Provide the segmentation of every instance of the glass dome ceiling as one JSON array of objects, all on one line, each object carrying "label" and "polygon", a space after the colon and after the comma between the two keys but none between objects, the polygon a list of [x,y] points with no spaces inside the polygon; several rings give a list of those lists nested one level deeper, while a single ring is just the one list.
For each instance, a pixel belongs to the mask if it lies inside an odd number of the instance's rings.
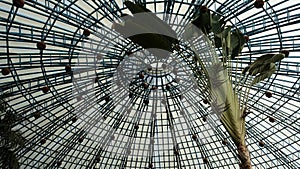
[{"label": "glass dome ceiling", "polygon": [[[158,58],[146,52],[139,46],[112,29],[114,22],[121,22],[122,14],[131,14],[121,0],[97,1],[64,0],[60,1],[37,1],[25,0],[25,6],[18,8],[17,1],[3,0],[0,4],[0,50],[1,56],[0,65],[3,74],[5,68],[9,68],[8,75],[0,75],[0,93],[10,92],[12,96],[8,98],[9,108],[21,117],[15,124],[15,128],[20,130],[26,140],[25,147],[15,150],[22,168],[182,168],[238,168],[240,162],[236,152],[236,148],[229,135],[215,114],[211,114],[211,107],[203,101],[207,97],[200,91],[201,85],[194,76],[195,71],[191,61],[176,52],[165,58]],[[219,14],[250,38],[239,57],[231,60],[235,66],[232,71],[233,77],[240,77],[242,69],[263,54],[289,50],[289,57],[276,64],[276,72],[269,78],[252,87],[249,94],[248,107],[251,112],[246,118],[246,143],[251,154],[251,161],[254,168],[300,168],[300,120],[300,90],[300,2],[293,0],[266,0],[263,8],[255,9],[253,0],[186,0],[176,1],[140,0],[134,2],[142,4],[170,25],[180,37],[183,33],[183,25],[187,25],[194,17],[200,6],[205,5],[212,11]],[[273,93],[271,99],[265,96],[266,91]],[[216,53],[221,55],[221,48],[215,48]],[[203,40],[204,48],[207,41]]]}]

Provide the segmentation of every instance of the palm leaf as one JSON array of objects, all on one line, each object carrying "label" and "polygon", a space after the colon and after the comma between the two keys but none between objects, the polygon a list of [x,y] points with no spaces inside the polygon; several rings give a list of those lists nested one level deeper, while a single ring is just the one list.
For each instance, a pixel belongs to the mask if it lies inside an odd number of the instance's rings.
[{"label": "palm leaf", "polygon": [[220,21],[220,17],[222,16],[218,15],[212,15],[211,19],[211,23],[212,31],[213,33],[218,34],[222,32],[223,31],[222,29],[222,25],[221,25],[222,23]]},{"label": "palm leaf", "polygon": [[242,70],[242,74],[246,74],[250,68],[250,65],[249,65]]},{"label": "palm leaf", "polygon": [[281,61],[284,57],[285,59],[285,55],[280,53],[281,54],[276,54],[268,61],[274,63]]},{"label": "palm leaf", "polygon": [[222,47],[222,39],[216,36],[214,38],[215,47],[218,48]]},{"label": "palm leaf", "polygon": [[[127,37],[135,43],[136,43],[146,49],[152,48],[156,48],[161,49],[172,52],[172,45],[173,43],[167,38],[165,36],[153,33],[147,33],[150,32],[148,28],[134,22],[130,20],[127,21],[126,22],[124,26],[123,26],[119,24],[115,24],[115,30],[120,33],[125,37]],[[135,33],[131,32],[132,31],[133,30],[137,30],[143,34],[137,34],[133,36],[130,36]]]},{"label": "palm leaf", "polygon": [[13,148],[22,147],[24,146],[24,139],[21,132],[19,131],[12,131],[8,132],[8,137],[6,138],[9,144],[9,147]]},{"label": "palm leaf", "polygon": [[[236,94],[233,89],[227,73],[227,70],[223,68],[222,64],[217,62],[206,68],[208,72],[210,83],[211,96],[213,97],[213,102],[211,102],[211,106],[213,110],[217,113],[219,112],[221,117],[221,121],[227,131],[235,143],[236,144],[245,144],[245,121],[242,117],[242,111],[240,108],[240,103]],[[215,85],[216,82],[219,85]]]},{"label": "palm leaf", "polygon": [[[207,73],[208,80],[210,85],[208,85],[211,99],[211,108],[214,113],[219,113],[221,123],[222,123],[225,129],[229,134],[235,144],[238,148],[242,147],[244,151],[238,151],[238,155],[241,157],[247,157],[241,161],[243,165],[251,166],[250,157],[249,152],[246,146],[245,140],[246,130],[245,123],[245,119],[243,115],[244,110],[241,108],[238,96],[233,88],[227,71],[219,61],[217,56],[218,55],[214,54],[209,57],[203,58],[203,63],[206,63],[203,66]],[[222,42],[230,45],[230,34],[229,32],[226,38],[222,38]],[[224,47],[225,45],[221,46]]]},{"label": "palm leaf", "polygon": [[[226,109],[225,108],[220,120],[236,145],[241,144],[245,144],[245,135],[246,131],[245,126],[245,120],[246,119],[242,118],[243,112],[240,107],[240,103],[236,94],[233,90],[231,84],[229,80],[227,80],[226,84],[223,89],[219,89],[224,91],[220,91],[217,93],[224,93],[226,97],[225,96],[225,100],[224,104],[230,107]],[[222,97],[224,96],[220,96],[218,97]]]},{"label": "palm leaf", "polygon": [[127,8],[129,9],[132,14],[147,12],[151,12],[151,11],[143,6],[138,4],[134,4],[133,2],[126,0],[124,3]]},{"label": "palm leaf", "polygon": [[0,149],[1,151],[1,160],[3,167],[11,169],[18,169],[20,168],[19,164],[18,159],[17,159],[15,154],[14,151],[11,150],[6,148],[2,148]]},{"label": "palm leaf", "polygon": [[251,85],[255,85],[255,84],[260,82],[267,78],[271,77],[274,72],[275,74],[276,68],[274,63],[271,63],[270,65],[270,69],[266,71],[262,72],[257,76],[254,78],[251,84]]},{"label": "palm leaf", "polygon": [[230,98],[226,101],[229,106],[229,108],[225,111],[223,113],[221,117],[221,121],[226,130],[229,134],[236,145],[243,144],[244,146],[245,142],[245,135],[246,131],[245,124],[245,119],[241,117],[243,116],[242,111],[239,104],[238,98],[236,94],[231,93],[230,96],[231,94]]},{"label": "palm leaf", "polygon": [[6,168],[15,169],[19,168],[19,164],[15,154],[13,150],[20,146],[23,147],[24,145],[24,139],[22,136],[21,132],[17,131],[12,131],[13,125],[19,118],[18,115],[7,109],[8,102],[7,104],[6,99],[11,94],[4,94],[6,95],[1,95],[0,99],[1,101],[1,116],[4,114],[4,118],[2,120],[2,116],[0,119],[0,145],[1,143],[0,152],[0,160],[2,164],[2,167]]},{"label": "palm leaf", "polygon": [[7,110],[5,115],[2,121],[3,122],[7,124],[7,125],[11,125],[19,119],[18,115],[17,115],[9,110]]},{"label": "palm leaf", "polygon": [[266,72],[267,71],[271,69],[272,69],[271,63],[267,63],[265,64],[264,64],[260,66],[255,67],[255,69],[251,69],[250,71],[250,75],[255,76],[260,73]]},{"label": "palm leaf", "polygon": [[265,64],[267,61],[268,60],[272,58],[275,54],[266,54],[264,55],[263,55],[256,59],[253,63],[249,65],[245,68],[244,69],[242,72],[244,75],[247,72],[249,72],[251,75],[253,71],[258,68]]},{"label": "palm leaf", "polygon": [[6,99],[10,96],[12,95],[8,93],[4,93],[0,95],[0,112],[1,114],[0,115],[2,115],[2,113],[5,113],[7,109],[7,106]]},{"label": "palm leaf", "polygon": [[[120,33],[126,38],[128,38],[137,44],[148,50],[155,55],[162,56],[168,55],[166,51],[171,52],[173,51],[173,45],[178,43],[177,35],[173,29],[170,26],[160,19],[155,15],[148,9],[138,4],[133,4],[135,3],[128,1],[123,2],[129,10],[134,14],[134,17],[130,17],[125,19],[125,23],[121,24],[114,23],[115,30]],[[161,51],[156,49],[162,49]]]},{"label": "palm leaf", "polygon": [[[143,6],[138,4],[134,4],[134,3],[129,1],[125,1],[124,3],[127,8],[133,13],[131,14],[137,14],[135,15],[134,16],[134,22],[136,22],[136,24],[142,25],[148,29],[150,31],[164,35],[166,35],[172,37],[172,42],[174,43],[179,41],[176,41],[177,37],[177,35],[175,31],[169,25],[163,21],[158,17],[154,14],[148,9]],[[149,32],[144,32],[147,33],[151,33]]]},{"label": "palm leaf", "polygon": [[254,62],[255,63],[262,63],[271,58],[276,54],[265,54],[257,58]]},{"label": "palm leaf", "polygon": [[216,34],[217,36],[221,38],[222,42],[222,51],[223,57],[227,58],[227,57],[229,54],[229,50],[228,46],[230,46],[231,36],[231,32],[230,34],[231,29],[230,25],[229,27],[225,28],[223,32],[222,33],[218,35]]},{"label": "palm leaf", "polygon": [[197,18],[192,21],[191,23],[195,25],[197,27],[202,30],[203,33],[208,34],[210,33],[211,29],[210,21],[211,23],[210,15],[211,15],[209,11],[208,11],[204,13],[200,13],[197,17]]},{"label": "palm leaf", "polygon": [[231,58],[233,59],[239,55],[239,54],[242,50],[245,43],[244,35],[237,29],[238,30],[233,31],[231,35],[231,38],[230,45],[228,46],[231,50]]}]

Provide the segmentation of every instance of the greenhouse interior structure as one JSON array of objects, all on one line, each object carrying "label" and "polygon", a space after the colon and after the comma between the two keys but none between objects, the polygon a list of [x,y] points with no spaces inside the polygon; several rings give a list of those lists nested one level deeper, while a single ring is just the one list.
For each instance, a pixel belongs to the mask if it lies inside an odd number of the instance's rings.
[{"label": "greenhouse interior structure", "polygon": [[0,146],[0,168],[7,169],[80,168],[93,169],[230,169],[300,169],[300,0],[84,0],[0,0]]}]

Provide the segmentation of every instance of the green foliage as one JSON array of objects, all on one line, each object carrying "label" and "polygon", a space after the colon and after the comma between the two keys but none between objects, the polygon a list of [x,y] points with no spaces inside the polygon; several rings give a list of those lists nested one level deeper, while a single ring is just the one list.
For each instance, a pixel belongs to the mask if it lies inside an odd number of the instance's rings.
[{"label": "green foliage", "polygon": [[150,10],[139,4],[136,4],[130,1],[125,1],[124,3],[126,7],[130,10],[132,14],[147,12],[151,12]]},{"label": "green foliage", "polygon": [[255,76],[254,80],[253,80],[251,85],[255,85],[255,84],[260,82],[267,78],[269,78],[274,72],[275,74],[276,68],[275,63],[281,61],[284,57],[284,55],[280,53],[281,54],[265,54],[256,59],[253,63],[247,66],[242,72],[244,74],[246,74],[248,72],[250,76]]},{"label": "green foliage", "polygon": [[195,20],[192,21],[192,25],[193,24],[198,27],[198,28],[202,30],[203,33],[208,34],[211,32],[211,23],[210,25],[211,19],[210,20],[211,16],[211,15],[209,11],[208,11],[204,13],[201,13],[200,11],[200,13]]},{"label": "green foliage", "polygon": [[244,36],[240,31],[240,30],[236,29],[238,30],[232,31],[230,41],[230,45],[228,47],[230,48],[231,52],[231,59],[233,59],[238,56],[241,52],[244,46],[245,42]]},{"label": "green foliage", "polygon": [[223,18],[222,20],[220,15],[217,15],[213,14],[211,18],[211,25],[212,31],[214,34],[218,34],[223,32],[225,24],[225,22]]},{"label": "green foliage", "polygon": [[242,50],[244,46],[245,42],[244,36],[239,29],[231,30],[231,27],[225,26],[226,24],[225,20],[219,15],[215,14],[211,14],[210,11],[208,11],[204,13],[199,12],[201,13],[191,22],[193,24],[200,29],[201,29],[204,34],[208,35],[212,32],[213,34],[215,46],[216,48],[222,47],[224,57],[231,56],[231,59],[233,59],[239,55],[239,54]]},{"label": "green foliage", "polygon": [[268,70],[264,71],[263,71],[258,75],[255,77],[251,84],[251,85],[255,85],[255,84],[260,82],[267,78],[269,78],[274,72],[275,74],[276,68],[274,63],[270,63],[269,68]]},{"label": "green foliage", "polygon": [[4,147],[0,147],[0,153],[1,151],[0,157],[2,165],[2,167],[10,169],[18,169],[20,168],[19,164],[18,159],[17,159],[15,154],[14,151],[13,151],[9,149]]},{"label": "green foliage", "polygon": [[[170,26],[155,15],[148,9],[143,6],[129,1],[125,1],[124,3],[126,7],[130,10],[132,14],[136,14],[134,17],[126,16],[125,22],[121,24],[114,23],[115,30],[120,33],[125,37],[127,37],[135,43],[141,46],[146,49],[155,48],[162,49],[166,51],[172,52],[174,48],[172,48],[174,44],[178,44],[177,35],[173,29]],[[153,53],[158,55],[160,53]],[[171,36],[165,36],[169,34]],[[136,33],[139,32],[140,34]]]},{"label": "green foliage", "polygon": [[2,164],[2,167],[11,169],[15,169],[19,168],[19,164],[14,151],[16,149],[24,146],[24,139],[21,132],[19,131],[15,131],[13,130],[13,126],[16,121],[18,121],[19,117],[11,111],[8,109],[8,105],[6,101],[6,98],[10,96],[8,94],[4,94],[0,96],[0,109],[1,113],[0,126],[0,143],[1,147],[0,148],[1,152],[0,156],[0,160]]},{"label": "green foliage", "polygon": [[246,119],[242,118],[243,114],[238,97],[234,90],[233,91],[232,85],[226,70],[221,63],[215,63],[210,67],[206,67],[210,81],[210,93],[212,100],[211,107],[213,112],[217,113],[221,117],[221,121],[223,125],[229,134],[236,145],[243,144],[245,143],[245,135],[246,131],[245,126],[245,120]]},{"label": "green foliage", "polygon": [[222,39],[216,36],[214,37],[215,47],[218,48],[222,47]]}]

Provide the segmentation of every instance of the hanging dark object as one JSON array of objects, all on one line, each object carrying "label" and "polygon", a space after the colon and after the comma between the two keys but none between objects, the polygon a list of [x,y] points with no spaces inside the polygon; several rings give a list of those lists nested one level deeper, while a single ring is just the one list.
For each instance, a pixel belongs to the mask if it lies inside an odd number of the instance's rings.
[{"label": "hanging dark object", "polygon": [[71,123],[75,123],[78,119],[77,116],[73,116],[75,117],[72,117],[71,121],[73,122]]},{"label": "hanging dark object", "polygon": [[154,144],[155,142],[155,141],[152,137],[150,140],[150,144]]},{"label": "hanging dark object", "polygon": [[62,164],[62,161],[58,160],[57,162],[56,160],[56,165],[59,166],[63,165]]},{"label": "hanging dark object", "polygon": [[208,11],[208,10],[207,6],[201,6],[200,8],[200,12],[203,13],[209,12]]},{"label": "hanging dark object", "polygon": [[166,90],[170,90],[171,88],[170,84],[166,84]]},{"label": "hanging dark object", "polygon": [[35,119],[37,119],[41,117],[41,112],[36,112],[34,115]]},{"label": "hanging dark object", "polygon": [[262,0],[255,0],[254,5],[255,8],[263,8],[264,4],[264,1]]},{"label": "hanging dark object", "polygon": [[204,104],[208,104],[210,102],[206,99],[204,99],[203,102]]},{"label": "hanging dark object", "polygon": [[90,36],[91,33],[90,30],[86,29],[83,31],[83,35],[87,37]]},{"label": "hanging dark object", "polygon": [[142,83],[143,88],[146,89],[148,88],[149,84],[147,82],[143,82],[145,83]]},{"label": "hanging dark object", "polygon": [[275,118],[273,117],[269,117],[269,121],[272,123],[276,122],[275,121]]},{"label": "hanging dark object", "polygon": [[2,71],[2,75],[6,76],[6,75],[10,74],[10,69],[8,68],[2,68],[1,73]]},{"label": "hanging dark object", "polygon": [[149,104],[149,99],[144,99],[143,103],[147,105]]},{"label": "hanging dark object", "polygon": [[44,41],[40,41],[42,42],[38,42],[37,45],[36,45],[39,50],[45,50],[46,49],[46,45]]},{"label": "hanging dark object", "polygon": [[99,60],[103,59],[103,55],[99,54],[97,54],[97,60]]},{"label": "hanging dark object", "polygon": [[98,156],[96,156],[95,161],[97,163],[101,162],[100,161],[100,157]]},{"label": "hanging dark object", "polygon": [[80,137],[78,140],[79,143],[82,143],[84,139],[83,137]]},{"label": "hanging dark object", "polygon": [[70,65],[66,65],[65,67],[65,71],[69,73],[70,71],[71,73],[71,69],[72,70]]},{"label": "hanging dark object", "polygon": [[264,147],[265,145],[266,144],[262,141],[260,141],[259,144],[260,147]]},{"label": "hanging dark object", "polygon": [[129,98],[132,98],[133,97],[133,93],[131,91],[129,94]]},{"label": "hanging dark object", "polygon": [[265,94],[265,95],[267,98],[271,98],[272,97],[272,93],[270,91],[266,91]]},{"label": "hanging dark object", "polygon": [[245,35],[244,38],[246,43],[249,42],[249,38],[250,40],[249,36]]},{"label": "hanging dark object", "polygon": [[205,164],[209,163],[208,162],[208,158],[203,158],[204,165]]},{"label": "hanging dark object", "polygon": [[197,139],[197,135],[195,134],[193,134],[192,139],[196,141]]},{"label": "hanging dark object", "polygon": [[95,77],[94,82],[94,83],[98,83],[99,79],[99,77]]},{"label": "hanging dark object", "polygon": [[144,79],[144,73],[140,73],[139,76],[140,79]]},{"label": "hanging dark object", "polygon": [[50,89],[49,88],[48,86],[44,86],[43,88],[42,86],[42,91],[44,94],[48,93]]},{"label": "hanging dark object", "polygon": [[105,101],[108,102],[110,101],[110,96],[107,95],[105,98]]},{"label": "hanging dark object", "polygon": [[40,145],[41,143],[42,145],[46,143],[46,139],[41,139],[40,141]]},{"label": "hanging dark object", "polygon": [[23,8],[25,3],[24,0],[13,0],[13,5],[19,8]]}]

